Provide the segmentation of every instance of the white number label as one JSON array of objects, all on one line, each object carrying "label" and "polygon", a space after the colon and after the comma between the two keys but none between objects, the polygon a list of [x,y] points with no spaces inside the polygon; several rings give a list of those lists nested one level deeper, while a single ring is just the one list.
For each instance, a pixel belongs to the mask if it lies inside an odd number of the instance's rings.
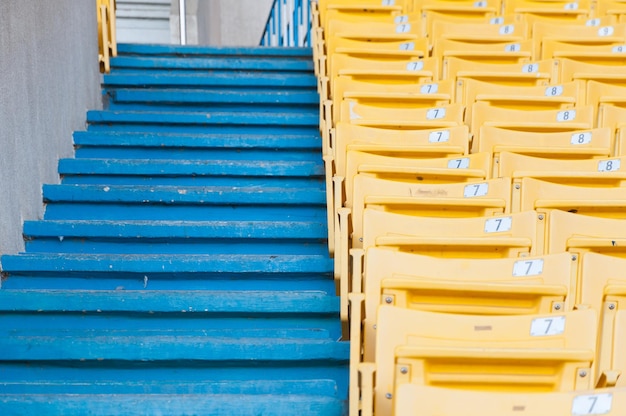
[{"label": "white number label", "polygon": [[402,50],[410,51],[414,50],[415,45],[414,42],[406,42],[400,44],[399,49]]},{"label": "white number label", "polygon": [[485,227],[484,229],[485,233],[505,232],[510,230],[512,226],[512,217],[503,217],[501,218],[497,218],[489,219],[485,221]]},{"label": "white number label", "polygon": [[622,53],[626,52],[626,45],[618,45],[613,47],[612,50],[613,53]]},{"label": "white number label", "polygon": [[555,317],[541,318],[533,319],[531,323],[530,335],[535,337],[540,336],[547,336],[558,335],[564,332],[565,328],[565,316],[553,316]]},{"label": "white number label", "polygon": [[465,169],[469,168],[469,158],[462,158],[458,159],[453,159],[448,161],[447,167],[450,169]]},{"label": "white number label", "polygon": [[425,84],[421,86],[420,91],[421,94],[434,94],[438,92],[438,84]]},{"label": "white number label", "polygon": [[523,64],[522,71],[524,73],[537,73],[538,71],[538,64],[525,64],[524,66]]},{"label": "white number label", "polygon": [[418,61],[414,62],[409,62],[406,67],[407,70],[410,71],[420,71],[423,69],[424,65],[425,64],[421,61]]},{"label": "white number label", "polygon": [[597,19],[590,19],[586,21],[586,26],[595,27],[600,25],[601,21],[602,20],[595,18]]},{"label": "white number label", "polygon": [[477,8],[483,8],[487,7],[487,1],[477,1],[474,3],[474,7]]},{"label": "white number label", "polygon": [[409,19],[409,16],[407,15],[401,15],[395,17],[394,21],[396,24],[400,24],[407,23]]},{"label": "white number label", "polygon": [[410,32],[411,29],[411,25],[407,23],[403,24],[400,24],[396,26],[396,33],[406,33]]},{"label": "white number label", "polygon": [[576,133],[572,134],[571,139],[571,144],[574,145],[578,145],[587,144],[591,143],[592,137],[592,133],[590,132],[585,132],[581,133]]},{"label": "white number label", "polygon": [[603,37],[609,36],[613,35],[614,31],[614,30],[613,26],[606,26],[599,29],[598,30],[598,36]]},{"label": "white number label", "polygon": [[505,45],[505,51],[508,52],[519,52],[521,49],[521,45],[516,43],[514,44]]},{"label": "white number label", "polygon": [[619,171],[621,166],[621,160],[619,159],[611,159],[613,160],[608,160],[600,161],[598,164],[598,171],[601,172],[608,172]]},{"label": "white number label", "polygon": [[450,138],[450,132],[446,130],[442,130],[444,131],[439,131],[431,132],[429,135],[429,142],[432,143],[448,142]]},{"label": "white number label", "polygon": [[510,35],[514,33],[515,26],[510,24],[508,25],[502,25],[504,26],[500,27],[499,32],[500,35]]},{"label": "white number label", "polygon": [[490,19],[489,23],[493,25],[500,25],[504,23],[504,18],[502,17],[495,17]]},{"label": "white number label", "polygon": [[349,105],[350,119],[352,120],[361,119],[362,117],[355,112],[354,109],[356,105],[356,102],[350,100]]},{"label": "white number label", "polygon": [[513,270],[513,277],[517,277],[534,276],[542,274],[543,270],[544,260],[542,259],[536,259],[534,260],[521,260],[514,263]]},{"label": "white number label", "polygon": [[572,409],[571,414],[574,416],[599,415],[608,414],[612,408],[612,400],[613,396],[612,393],[602,393],[604,394],[582,395],[575,397],[572,403]]},{"label": "white number label", "polygon": [[556,121],[559,122],[566,122],[573,121],[576,117],[576,110],[567,110],[565,111],[561,111],[557,113]]},{"label": "white number label", "polygon": [[572,2],[564,5],[564,9],[567,10],[577,10],[578,8],[578,3],[574,2]]},{"label": "white number label", "polygon": [[489,187],[489,183],[478,183],[476,184],[472,184],[465,186],[464,191],[464,197],[466,198],[479,197],[484,196],[488,194]]},{"label": "white number label", "polygon": [[382,0],[382,5],[385,6],[391,6],[395,5],[395,0]]},{"label": "white number label", "polygon": [[547,87],[545,91],[545,96],[551,97],[552,96],[561,96],[563,93],[563,87],[561,86],[549,86],[551,87]]},{"label": "white number label", "polygon": [[429,109],[427,112],[426,117],[428,120],[441,119],[445,117],[446,115],[446,109],[444,108],[432,108],[434,109]]}]

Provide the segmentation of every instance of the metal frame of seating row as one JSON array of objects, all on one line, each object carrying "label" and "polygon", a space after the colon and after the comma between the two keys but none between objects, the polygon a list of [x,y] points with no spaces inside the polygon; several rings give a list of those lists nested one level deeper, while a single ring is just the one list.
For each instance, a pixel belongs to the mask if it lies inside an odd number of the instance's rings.
[{"label": "metal frame of seating row", "polygon": [[329,249],[334,258],[345,338],[351,341],[350,415],[541,415],[551,413],[567,415],[624,414],[626,403],[626,359],[623,342],[626,325],[626,202],[626,54],[626,2],[621,0],[318,0],[312,2],[314,59],[320,97],[320,128],[326,172]]}]

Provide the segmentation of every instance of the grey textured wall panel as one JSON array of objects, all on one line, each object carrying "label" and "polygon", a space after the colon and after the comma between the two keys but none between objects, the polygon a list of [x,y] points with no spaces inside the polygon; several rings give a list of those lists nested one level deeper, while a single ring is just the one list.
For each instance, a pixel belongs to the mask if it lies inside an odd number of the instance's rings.
[{"label": "grey textured wall panel", "polygon": [[41,197],[41,184],[58,182],[57,160],[72,155],[72,131],[84,128],[86,110],[100,106],[98,65],[97,60],[97,28],[95,14],[95,1],[73,0],[1,0],[0,5],[0,253],[10,253],[23,249],[21,233],[23,219],[42,218],[44,208]]}]

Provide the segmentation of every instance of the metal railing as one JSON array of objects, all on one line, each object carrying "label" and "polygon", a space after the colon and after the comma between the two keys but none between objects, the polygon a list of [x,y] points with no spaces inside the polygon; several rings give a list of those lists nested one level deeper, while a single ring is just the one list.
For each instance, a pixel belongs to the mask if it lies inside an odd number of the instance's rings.
[{"label": "metal railing", "polygon": [[261,46],[277,46],[292,47],[311,46],[310,34],[311,28],[310,0],[275,0],[267,21],[265,31],[260,42]]},{"label": "metal railing", "polygon": [[97,8],[98,37],[100,70],[105,73],[110,73],[110,58],[117,56],[116,27],[116,19],[115,15],[116,9],[116,5],[115,0],[96,0]]}]

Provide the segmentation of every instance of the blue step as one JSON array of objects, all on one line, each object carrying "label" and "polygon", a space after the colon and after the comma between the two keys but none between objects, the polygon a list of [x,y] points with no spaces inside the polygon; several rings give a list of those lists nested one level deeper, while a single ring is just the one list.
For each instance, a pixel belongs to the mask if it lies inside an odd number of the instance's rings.
[{"label": "blue step", "polygon": [[27,252],[100,253],[117,253],[210,254],[315,254],[322,255],[327,253],[326,242],[326,224],[322,222],[266,221],[242,221],[200,222],[178,221],[26,221],[23,226]]},{"label": "blue step", "polygon": [[270,58],[271,57],[290,57],[308,60],[312,60],[312,49],[303,47],[294,48],[278,47],[243,47],[178,45],[164,44],[160,45],[152,44],[132,44],[122,43],[118,45],[118,54],[123,55],[134,55],[138,56],[149,55],[187,57],[192,56],[206,56],[227,58],[234,57],[241,59],[260,57]]},{"label": "blue step", "polygon": [[184,57],[186,58],[161,56],[150,57],[138,56],[126,56],[120,55],[111,59],[111,66],[116,71],[120,69],[149,70],[159,69],[188,71],[233,70],[239,71],[246,70],[275,72],[309,72],[313,70],[313,62],[309,59],[298,59],[278,57],[253,57],[225,59],[220,57],[204,56]]},{"label": "blue step", "polygon": [[20,415],[45,414],[84,415],[87,408],[89,413],[99,415],[109,414],[113,408],[116,414],[138,414],[151,415],[156,414],[179,415],[225,415],[236,416],[259,415],[281,415],[298,414],[336,416],[344,414],[346,408],[341,401],[335,398],[311,395],[284,395],[280,394],[263,396],[235,395],[138,395],[128,394],[115,396],[107,395],[26,395],[0,395],[0,406],[10,414]]},{"label": "blue step", "polygon": [[138,133],[126,132],[83,131],[74,133],[74,143],[77,158],[104,158],[119,159],[123,158],[205,160],[262,160],[309,161],[319,163],[321,156],[321,142],[318,131],[307,134],[282,135],[270,134],[265,135],[251,134],[181,134],[148,132]]},{"label": "blue step", "polygon": [[225,71],[221,73],[173,73],[169,71],[153,71],[149,73],[142,72],[136,73],[126,73],[119,71],[104,75],[104,84],[106,88],[125,87],[144,88],[163,87],[178,88],[191,88],[195,89],[206,88],[215,88],[219,87],[225,90],[236,90],[240,88],[274,88],[278,90],[287,89],[309,89],[317,87],[317,80],[314,75],[304,72],[284,73],[286,72],[269,73],[246,71],[238,71],[235,77],[231,71]]}]

